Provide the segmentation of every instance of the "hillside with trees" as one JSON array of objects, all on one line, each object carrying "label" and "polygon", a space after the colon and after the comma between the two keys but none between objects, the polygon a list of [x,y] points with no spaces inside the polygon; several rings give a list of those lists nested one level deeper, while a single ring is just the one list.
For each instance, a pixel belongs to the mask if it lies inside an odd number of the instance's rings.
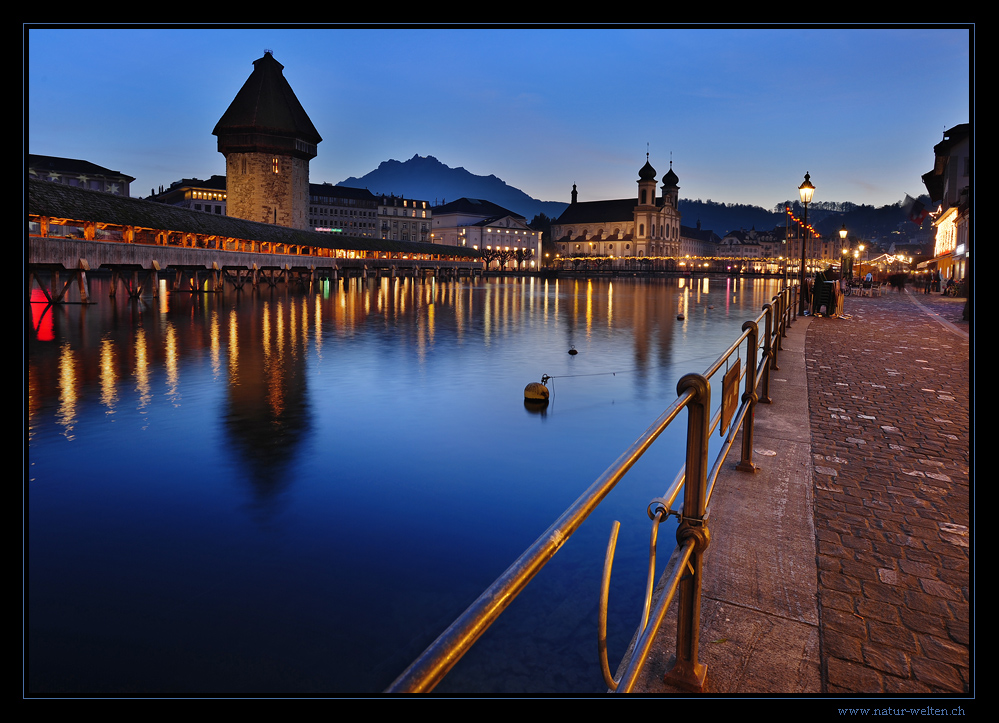
[{"label": "hillside with trees", "polygon": [[[910,221],[902,201],[880,207],[848,202],[827,202],[809,203],[808,215],[810,224],[822,235],[835,235],[845,224],[851,236],[867,239],[887,239],[900,232],[905,236],[918,236],[919,228]],[[770,210],[757,206],[697,200],[693,201],[681,198],[679,204],[683,226],[695,227],[699,220],[702,227],[723,236],[733,230],[748,229],[766,230],[785,224],[785,208],[790,206],[796,218],[803,218],[804,210],[798,200],[788,200],[777,204]],[[922,224],[924,234],[929,228],[929,219]],[[929,198],[924,196],[919,199],[929,207]]]}]

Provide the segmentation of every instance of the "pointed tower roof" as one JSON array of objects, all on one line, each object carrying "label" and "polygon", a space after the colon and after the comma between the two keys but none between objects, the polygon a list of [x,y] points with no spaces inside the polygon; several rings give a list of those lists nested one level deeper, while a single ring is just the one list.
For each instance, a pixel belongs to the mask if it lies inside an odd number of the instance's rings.
[{"label": "pointed tower roof", "polygon": [[283,74],[283,67],[268,50],[263,57],[255,61],[253,71],[213,130],[213,134],[218,136],[218,150],[224,154],[231,152],[278,152],[309,159],[317,155],[316,146],[322,139]]}]

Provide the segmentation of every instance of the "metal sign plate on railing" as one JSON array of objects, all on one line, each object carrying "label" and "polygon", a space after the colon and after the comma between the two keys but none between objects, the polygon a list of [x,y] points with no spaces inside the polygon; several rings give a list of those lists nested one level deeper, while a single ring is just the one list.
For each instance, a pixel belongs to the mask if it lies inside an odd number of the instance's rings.
[{"label": "metal sign plate on railing", "polygon": [[723,378],[720,434],[724,436],[739,404],[739,384],[741,376],[741,359],[737,358],[734,363],[725,374]]}]

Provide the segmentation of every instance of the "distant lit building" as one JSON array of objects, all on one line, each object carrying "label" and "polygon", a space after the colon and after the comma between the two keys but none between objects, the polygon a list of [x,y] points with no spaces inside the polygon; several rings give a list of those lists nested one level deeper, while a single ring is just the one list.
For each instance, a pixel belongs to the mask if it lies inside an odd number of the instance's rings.
[{"label": "distant lit building", "polygon": [[136,179],[116,171],[113,171],[84,160],[29,154],[28,159],[28,173],[30,178],[128,197],[130,193],[130,183]]},{"label": "distant lit building", "polygon": [[684,260],[703,258],[710,258],[716,255],[720,238],[714,231],[701,229],[701,221],[698,220],[695,227],[689,227],[681,225],[680,234],[680,250],[679,254],[681,258],[680,265],[688,265]]},{"label": "distant lit building", "polygon": [[963,279],[970,272],[971,252],[971,185],[970,124],[960,124],[944,132],[944,139],[934,147],[935,162],[933,170],[923,175],[922,179],[933,203],[938,205],[933,215],[935,232],[934,258],[927,268],[938,268],[945,278]]},{"label": "distant lit building", "polygon": [[666,266],[672,268],[681,252],[680,227],[680,213],[678,207],[678,178],[671,168],[662,178],[662,196],[656,197],[656,171],[648,161],[639,171],[638,191],[635,197],[622,199],[584,202],[578,202],[576,184],[572,189],[570,206],[552,223],[552,235],[557,253],[562,257],[579,256],[593,256],[651,258],[668,262]]},{"label": "distant lit building", "polygon": [[[730,232],[718,241],[714,253],[723,259],[734,259],[743,261],[743,270],[758,272],[775,271],[781,260],[787,258],[788,254],[785,242],[786,228],[778,226],[768,231],[758,231],[754,228],[748,231],[740,230]],[[809,258],[815,261],[822,260],[829,262],[839,260],[839,249],[835,247],[831,240],[821,238],[816,234],[810,240],[809,247],[815,252],[809,254]]]},{"label": "distant lit building", "polygon": [[197,211],[219,215],[226,215],[226,176],[214,175],[210,179],[204,180],[194,178],[175,181],[166,190],[161,186],[158,193],[151,195],[147,200],[154,201]]},{"label": "distant lit building", "polygon": [[[482,251],[512,252],[512,260],[519,250],[521,256],[530,251],[530,257],[526,264],[527,268],[537,267],[540,263],[541,247],[541,232],[530,228],[523,216],[485,200],[469,198],[461,199],[432,208],[433,229],[431,239],[433,243],[472,248]],[[498,262],[505,266],[511,262]]]},{"label": "distant lit building", "polygon": [[377,221],[379,198],[366,189],[361,189],[324,183],[309,185],[309,202],[308,213],[310,230],[326,233],[349,236],[379,238]]},{"label": "distant lit building", "polygon": [[424,200],[408,199],[391,195],[381,195],[378,201],[378,222],[380,237],[387,240],[405,240],[431,242],[433,210],[429,203]]}]

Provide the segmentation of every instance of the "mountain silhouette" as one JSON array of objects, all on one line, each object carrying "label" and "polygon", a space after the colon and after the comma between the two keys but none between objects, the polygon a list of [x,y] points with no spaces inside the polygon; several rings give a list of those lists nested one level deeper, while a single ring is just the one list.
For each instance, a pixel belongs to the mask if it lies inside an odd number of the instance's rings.
[{"label": "mountain silhouette", "polygon": [[432,156],[421,156],[417,154],[405,162],[392,159],[383,162],[374,170],[359,178],[351,176],[335,185],[366,189],[378,195],[395,195],[429,202],[438,205],[464,197],[484,199],[522,215],[529,223],[539,212],[553,218],[559,216],[568,204],[564,202],[537,200],[494,175],[482,176],[473,174],[462,167],[451,168]]},{"label": "mountain silhouette", "polygon": [[[365,176],[348,178],[335,185],[367,189],[378,195],[394,195],[428,202],[438,205],[464,197],[484,199],[522,215],[530,223],[537,214],[543,213],[551,219],[557,219],[569,204],[563,202],[537,200],[494,175],[482,176],[474,174],[462,167],[451,168],[432,156],[415,155],[406,161],[386,160]],[[865,238],[883,238],[900,228],[908,235],[915,235],[916,227],[906,223],[906,215],[901,203],[876,209],[847,202],[839,203],[813,203],[809,209],[810,220],[823,235],[831,236],[844,224],[852,235]],[[730,231],[749,228],[770,229],[787,223],[783,211],[785,203],[797,207],[797,201],[786,201],[767,209],[757,206],[680,198],[678,203],[683,225],[693,228],[700,222],[700,227],[723,236]]]}]

